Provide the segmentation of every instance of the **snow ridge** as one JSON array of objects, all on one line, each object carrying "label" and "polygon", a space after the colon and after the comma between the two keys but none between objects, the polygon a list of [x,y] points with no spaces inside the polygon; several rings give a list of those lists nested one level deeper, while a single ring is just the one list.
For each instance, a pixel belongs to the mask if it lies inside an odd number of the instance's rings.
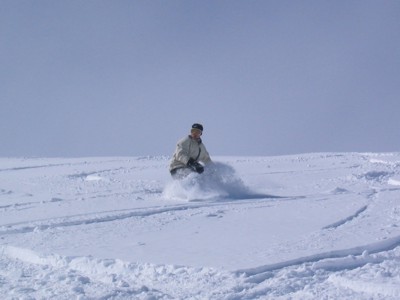
[{"label": "snow ridge", "polygon": [[359,209],[353,214],[349,216],[344,219],[329,225],[322,228],[323,229],[333,229],[343,225],[347,223],[360,216],[363,212],[367,210],[368,206],[363,206]]},{"label": "snow ridge", "polygon": [[[329,268],[345,269],[358,267],[370,262],[369,260],[364,258],[370,253],[377,253],[392,250],[399,246],[400,246],[400,234],[399,236],[379,242],[347,249],[331,251],[323,253],[311,255],[311,256],[296,258],[296,259],[269,265],[261,266],[256,268],[244,269],[236,271],[239,274],[243,273],[247,276],[251,276],[270,271],[287,267],[311,262],[315,262],[314,267],[317,268],[322,268],[326,269],[329,265]],[[346,261],[348,256],[359,256],[363,254],[363,258],[358,260],[357,262],[351,260],[351,263],[341,264],[337,265],[337,258],[342,258],[342,261]],[[327,259],[336,259],[333,264],[327,263],[315,263]]]}]

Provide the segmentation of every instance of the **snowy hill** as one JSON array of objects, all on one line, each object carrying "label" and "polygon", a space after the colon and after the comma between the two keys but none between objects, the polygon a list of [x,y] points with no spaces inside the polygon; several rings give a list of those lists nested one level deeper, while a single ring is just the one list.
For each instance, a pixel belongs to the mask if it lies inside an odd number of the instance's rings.
[{"label": "snowy hill", "polygon": [[0,158],[0,299],[400,299],[400,153],[321,153],[274,157],[214,157],[215,165],[204,174],[192,176],[182,182],[173,181],[167,172],[169,157],[97,158],[30,158],[24,159]]}]

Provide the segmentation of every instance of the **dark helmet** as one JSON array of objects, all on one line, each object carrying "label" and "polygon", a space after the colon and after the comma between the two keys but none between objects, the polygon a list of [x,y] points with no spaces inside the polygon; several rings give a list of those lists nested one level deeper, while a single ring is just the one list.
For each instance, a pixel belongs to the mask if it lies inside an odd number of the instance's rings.
[{"label": "dark helmet", "polygon": [[197,130],[203,131],[203,126],[201,124],[197,123],[196,123],[192,125],[192,129],[199,129]]}]

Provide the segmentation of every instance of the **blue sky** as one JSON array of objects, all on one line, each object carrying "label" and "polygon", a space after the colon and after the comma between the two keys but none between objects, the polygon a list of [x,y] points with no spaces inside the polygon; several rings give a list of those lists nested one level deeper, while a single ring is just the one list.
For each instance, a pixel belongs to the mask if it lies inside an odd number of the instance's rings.
[{"label": "blue sky", "polygon": [[1,0],[0,21],[0,139],[0,156],[103,156],[172,155],[177,140],[187,134],[192,123],[201,122],[205,127],[203,139],[211,155],[275,155],[325,151],[334,152],[348,151],[371,152],[400,151],[400,17],[400,1],[339,0],[335,1],[190,1],[55,1]]}]

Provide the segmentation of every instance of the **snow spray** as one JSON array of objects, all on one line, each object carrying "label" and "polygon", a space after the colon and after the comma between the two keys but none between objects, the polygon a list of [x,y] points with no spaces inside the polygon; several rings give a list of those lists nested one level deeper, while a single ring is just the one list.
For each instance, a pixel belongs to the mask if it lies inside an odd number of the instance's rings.
[{"label": "snow spray", "polygon": [[215,162],[210,165],[206,166],[204,173],[201,174],[193,173],[180,180],[173,180],[172,182],[168,183],[163,192],[163,196],[168,199],[191,201],[212,201],[236,199],[242,199],[251,194],[250,192],[243,182],[236,174],[234,168],[226,164],[218,162]]}]

